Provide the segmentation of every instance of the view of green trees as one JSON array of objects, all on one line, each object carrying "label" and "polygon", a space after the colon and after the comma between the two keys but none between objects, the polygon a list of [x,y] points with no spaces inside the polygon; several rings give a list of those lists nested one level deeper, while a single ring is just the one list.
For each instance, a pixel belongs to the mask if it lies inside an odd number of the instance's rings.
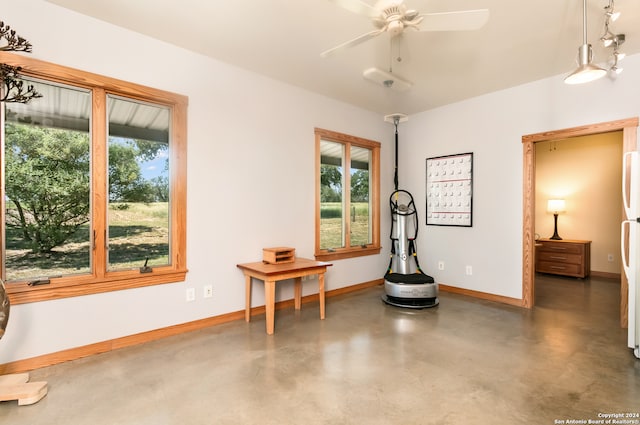
[{"label": "view of green trees", "polygon": [[[109,200],[113,202],[167,202],[169,198],[169,185],[168,178],[162,176],[147,180],[143,178],[139,163],[155,158],[160,150],[166,150],[166,146],[159,143],[136,139],[120,139],[115,144],[113,140],[109,144]],[[168,161],[165,161],[165,171],[168,166]]]},{"label": "view of green trees", "polygon": [[6,227],[19,229],[23,239],[34,253],[49,252],[69,239],[81,226],[89,221],[90,159],[88,135],[84,133],[65,131],[8,123],[5,129],[5,195],[7,199]]},{"label": "view of green trees", "polygon": [[[19,229],[33,253],[45,253],[63,244],[83,225],[89,222],[90,214],[90,160],[89,137],[86,133],[20,124],[7,123],[5,130],[5,173],[7,205],[6,227]],[[164,202],[168,201],[169,187],[167,178],[158,177],[149,181],[143,178],[138,161],[154,157],[163,146],[157,143],[138,140],[128,140],[118,143],[109,143],[109,202]]]},{"label": "view of green trees", "polygon": [[[89,133],[10,122],[5,125],[4,165],[5,169],[5,237],[7,278],[12,279],[51,274],[64,274],[87,271],[89,266],[91,203],[91,165]],[[150,264],[166,264],[168,252],[168,207],[169,193],[168,160],[164,161],[164,171],[151,178],[144,178],[141,163],[158,158],[169,149],[166,144],[142,140],[111,138],[109,145],[108,178],[109,216],[110,262],[121,266],[138,265],[147,257],[151,257]]]},{"label": "view of green trees", "polygon": [[[321,181],[321,202],[340,202],[342,195],[342,178],[341,167],[326,164],[322,164],[320,177]],[[369,174],[368,170],[358,170],[351,174],[351,202],[369,202]]]},{"label": "view of green trees", "polygon": [[[341,167],[321,163],[320,177],[321,183],[321,238],[320,245],[321,249],[342,247],[342,176]],[[351,222],[351,245],[367,244],[369,240],[369,170],[357,170],[351,174],[351,210],[349,215]]]}]

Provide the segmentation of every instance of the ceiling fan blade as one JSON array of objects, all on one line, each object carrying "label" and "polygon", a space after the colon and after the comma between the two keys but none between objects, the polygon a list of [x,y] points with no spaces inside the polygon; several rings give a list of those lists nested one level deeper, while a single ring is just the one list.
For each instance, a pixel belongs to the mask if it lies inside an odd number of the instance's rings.
[{"label": "ceiling fan blade", "polygon": [[374,17],[380,13],[370,5],[360,0],[328,0],[331,2],[351,12],[368,17]]},{"label": "ceiling fan blade", "polygon": [[418,29],[421,31],[452,31],[475,30],[479,29],[485,25],[489,18],[489,9],[479,9],[477,10],[472,10],[422,14],[418,16],[422,19]]},{"label": "ceiling fan blade", "polygon": [[382,33],[385,32],[386,28],[381,28],[383,29],[376,30],[366,33],[332,48],[325,51],[321,53],[321,57],[325,58],[334,54],[340,51],[354,46],[373,38]]}]

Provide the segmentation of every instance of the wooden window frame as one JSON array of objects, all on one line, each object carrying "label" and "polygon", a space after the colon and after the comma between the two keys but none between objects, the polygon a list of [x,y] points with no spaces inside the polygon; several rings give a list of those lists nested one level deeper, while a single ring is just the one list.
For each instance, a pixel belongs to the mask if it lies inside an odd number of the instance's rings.
[{"label": "wooden window frame", "polygon": [[[88,274],[50,278],[50,284],[38,286],[29,286],[27,281],[7,282],[6,287],[12,304],[19,304],[64,298],[183,281],[186,275],[186,190],[187,116],[188,98],[185,96],[38,60],[7,52],[0,52],[0,63],[21,67],[21,75],[88,89],[92,92],[91,134],[92,146],[92,181],[91,185],[93,252],[92,271]],[[141,273],[137,270],[107,271],[105,243],[107,224],[107,169],[106,159],[108,118],[106,111],[106,95],[116,95],[135,100],[144,101],[168,107],[171,111],[171,135],[170,158],[171,169],[170,192],[170,265],[154,267],[152,273]],[[2,118],[0,125],[4,129],[4,122]],[[4,194],[4,181],[2,181],[2,191]]]},{"label": "wooden window frame", "polygon": [[[323,261],[335,260],[379,254],[381,249],[380,240],[380,149],[381,145],[379,142],[315,127],[316,166],[315,177],[315,259]],[[370,192],[369,202],[371,210],[372,242],[364,247],[358,246],[349,246],[350,221],[346,220],[346,243],[344,248],[338,248],[330,250],[320,248],[320,231],[321,183],[320,179],[321,167],[321,139],[342,144],[348,148],[354,146],[371,149]],[[349,172],[346,174],[345,189],[350,190]],[[350,200],[347,195],[346,200],[348,206]],[[345,211],[350,210],[346,207]]]}]

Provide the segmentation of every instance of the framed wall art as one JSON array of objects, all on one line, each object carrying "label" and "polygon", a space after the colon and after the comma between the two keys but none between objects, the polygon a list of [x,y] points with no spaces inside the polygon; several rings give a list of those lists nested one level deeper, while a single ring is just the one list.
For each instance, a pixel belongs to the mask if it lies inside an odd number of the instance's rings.
[{"label": "framed wall art", "polygon": [[472,227],[473,166],[473,152],[453,155],[428,158],[426,162],[426,225],[432,225]]}]

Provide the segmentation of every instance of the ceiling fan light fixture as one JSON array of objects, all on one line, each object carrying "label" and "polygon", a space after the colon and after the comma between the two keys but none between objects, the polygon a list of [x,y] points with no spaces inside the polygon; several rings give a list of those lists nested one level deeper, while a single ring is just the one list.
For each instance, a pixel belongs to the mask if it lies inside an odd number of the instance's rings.
[{"label": "ceiling fan light fixture", "polygon": [[401,33],[404,29],[404,24],[399,20],[394,20],[390,22],[389,22],[387,27],[387,31],[393,36],[395,36]]},{"label": "ceiling fan light fixture", "polygon": [[407,8],[403,0],[378,0],[373,6],[362,0],[329,0],[339,6],[349,11],[369,18],[376,29],[343,43],[321,53],[321,57],[325,58],[336,52],[355,46],[384,33],[388,33],[392,37],[396,37],[408,29],[419,31],[452,31],[475,30],[479,29],[486,24],[490,12],[486,9],[431,13],[421,13],[417,10]]}]

